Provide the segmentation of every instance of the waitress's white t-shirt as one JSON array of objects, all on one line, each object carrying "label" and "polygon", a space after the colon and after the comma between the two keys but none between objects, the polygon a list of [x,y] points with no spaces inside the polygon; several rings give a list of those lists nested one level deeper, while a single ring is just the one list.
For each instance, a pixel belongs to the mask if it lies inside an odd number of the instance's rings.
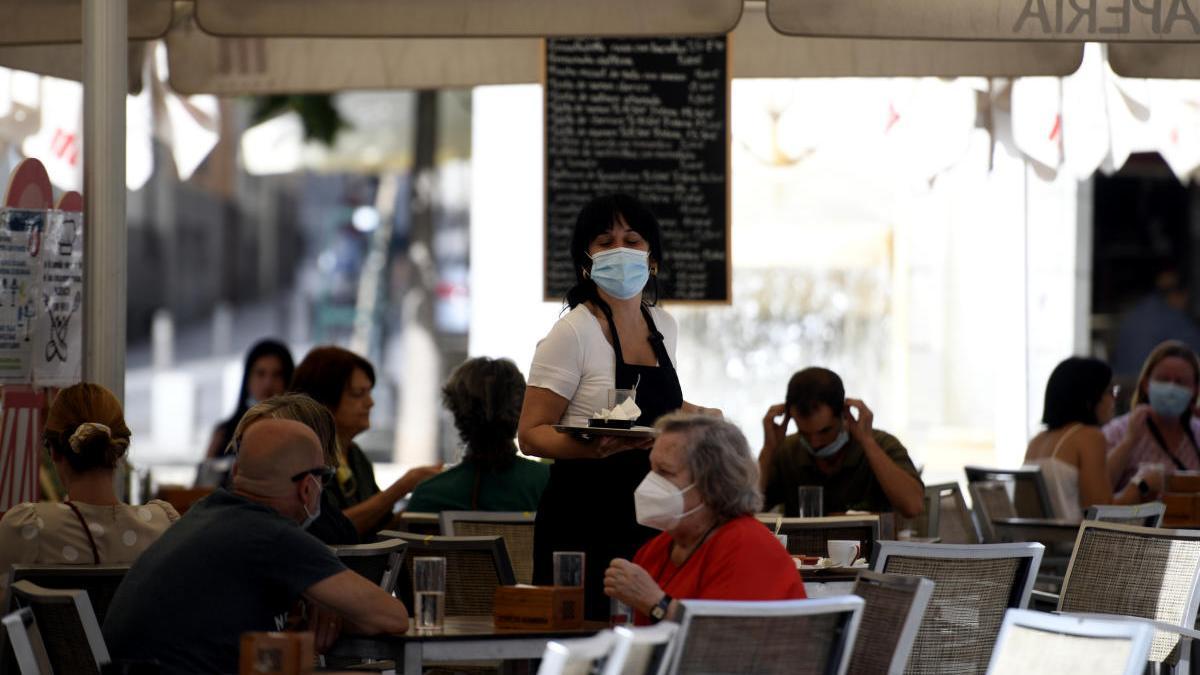
[{"label": "waitress's white t-shirt", "polygon": [[[556,322],[547,336],[538,343],[529,373],[528,385],[548,389],[568,400],[569,404],[561,420],[562,424],[584,424],[597,411],[607,407],[609,390],[615,388],[615,352],[604,336],[599,321],[584,305],[580,304]],[[678,329],[676,322],[667,311],[652,306],[649,311],[657,329],[664,336],[664,345],[674,366]]]}]

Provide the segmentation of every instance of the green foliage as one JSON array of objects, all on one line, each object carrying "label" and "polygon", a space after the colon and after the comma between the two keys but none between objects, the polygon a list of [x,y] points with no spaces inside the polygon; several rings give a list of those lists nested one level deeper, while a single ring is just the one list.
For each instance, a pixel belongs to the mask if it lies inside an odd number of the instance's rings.
[{"label": "green foliage", "polygon": [[339,131],[350,126],[340,115],[333,103],[332,94],[299,94],[295,95],[275,95],[255,97],[251,123],[257,124],[284,113],[294,111],[301,117],[306,140],[316,140],[328,145],[332,146]]}]

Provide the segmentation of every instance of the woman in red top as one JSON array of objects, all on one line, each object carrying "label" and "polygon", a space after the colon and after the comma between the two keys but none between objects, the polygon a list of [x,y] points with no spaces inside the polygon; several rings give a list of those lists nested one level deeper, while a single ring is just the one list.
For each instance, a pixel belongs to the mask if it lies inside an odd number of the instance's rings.
[{"label": "woman in red top", "polygon": [[760,600],[805,599],[804,586],[792,558],[767,528],[753,516],[763,502],[758,487],[758,467],[739,428],[719,418],[676,413],[662,418],[656,426],[660,433],[650,455],[651,471],[634,493],[638,523],[664,531],[643,546],[632,561],[614,559],[605,574],[605,592],[636,609],[638,624],[675,616],[679,599]]}]

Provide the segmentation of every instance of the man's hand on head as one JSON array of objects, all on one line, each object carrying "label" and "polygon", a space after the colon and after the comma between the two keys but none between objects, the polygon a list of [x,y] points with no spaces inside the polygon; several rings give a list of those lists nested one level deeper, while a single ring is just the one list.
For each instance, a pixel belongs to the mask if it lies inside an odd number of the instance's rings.
[{"label": "man's hand on head", "polygon": [[873,430],[873,413],[862,400],[847,398],[844,405],[843,414],[846,428],[850,436],[861,444],[872,438]]}]

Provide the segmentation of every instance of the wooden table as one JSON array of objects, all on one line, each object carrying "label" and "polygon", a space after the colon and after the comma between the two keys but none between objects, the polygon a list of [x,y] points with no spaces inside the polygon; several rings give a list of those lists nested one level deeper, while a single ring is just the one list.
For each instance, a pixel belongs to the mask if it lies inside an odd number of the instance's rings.
[{"label": "wooden table", "polygon": [[447,616],[444,629],[433,631],[411,628],[405,635],[357,636],[343,636],[330,651],[331,656],[357,658],[367,660],[393,660],[397,665],[397,672],[412,675],[421,675],[425,662],[452,661],[488,661],[514,659],[541,659],[548,641],[589,636],[609,627],[607,623],[585,622],[584,628],[571,630],[551,630],[495,629],[491,617]]}]

